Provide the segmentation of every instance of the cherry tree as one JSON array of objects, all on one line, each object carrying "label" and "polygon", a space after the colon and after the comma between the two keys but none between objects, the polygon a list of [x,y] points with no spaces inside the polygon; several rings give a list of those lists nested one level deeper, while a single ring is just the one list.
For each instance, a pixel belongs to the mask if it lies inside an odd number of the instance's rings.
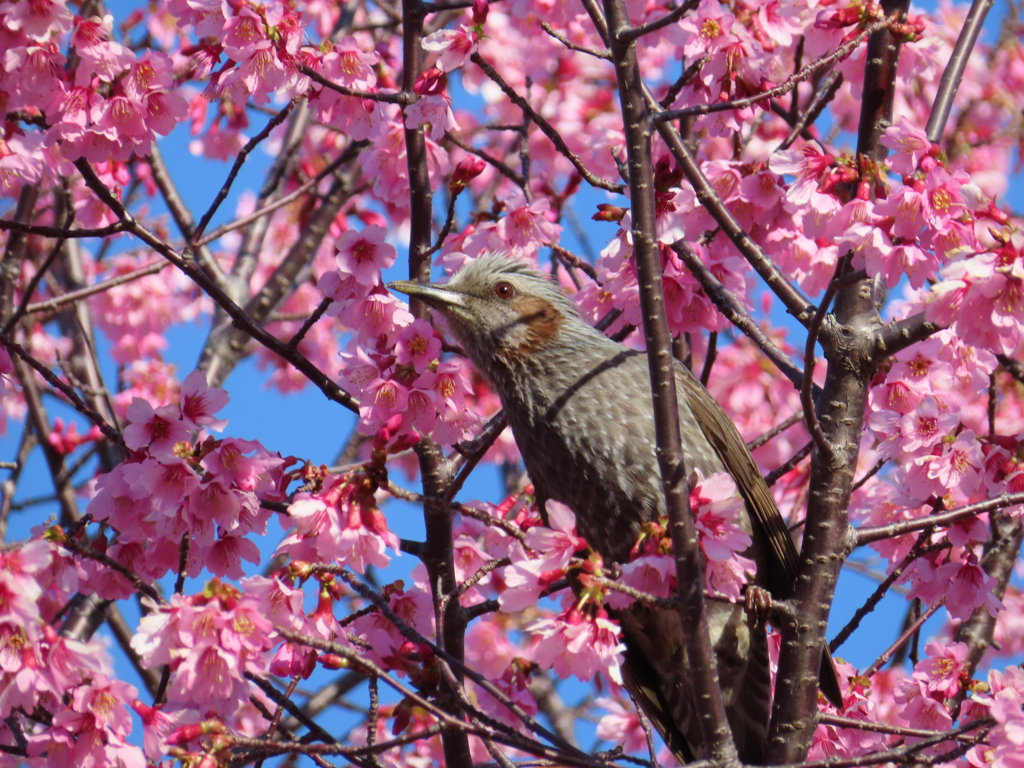
[{"label": "cherry tree", "polygon": [[[1019,5],[986,2],[911,12],[907,0],[685,0],[279,2],[159,0],[117,16],[100,1],[0,1],[0,244],[0,424],[6,432],[0,515],[0,765],[259,765],[268,759],[354,765],[666,765],[672,761],[621,687],[621,632],[608,613],[639,599],[678,607],[667,519],[646,524],[629,564],[604,563],[575,532],[573,511],[550,503],[543,521],[496,397],[421,303],[406,304],[385,288],[386,275],[436,280],[486,251],[504,251],[551,272],[594,324],[627,343],[675,355],[698,374],[747,438],[802,551],[793,598],[772,608],[775,691],[768,755],[773,764],[1019,764],[1024,738],[1024,652],[1024,597],[1016,583],[1024,506],[1024,221],[1009,205],[1024,132],[1024,49]],[[220,415],[246,358],[256,358],[268,413],[278,400],[311,388],[355,419],[329,455],[284,455],[269,434],[238,434]],[[730,478],[711,476],[689,487],[710,596],[741,601],[750,569]],[[817,693],[817,666],[826,641],[840,660],[851,645],[875,661],[839,664],[845,705],[838,710]],[[876,586],[843,627],[828,621],[843,566],[867,573]],[[211,186],[192,204],[166,142],[186,134]],[[186,322],[203,329],[201,351],[191,367],[170,365],[167,331]],[[905,624],[887,637],[860,627],[883,601],[899,603]],[[484,502],[466,492],[489,464],[502,485]],[[26,465],[41,454],[50,484],[29,483]],[[705,741],[728,739],[727,723],[716,709]],[[408,509],[416,509],[422,536],[398,535]]]}]

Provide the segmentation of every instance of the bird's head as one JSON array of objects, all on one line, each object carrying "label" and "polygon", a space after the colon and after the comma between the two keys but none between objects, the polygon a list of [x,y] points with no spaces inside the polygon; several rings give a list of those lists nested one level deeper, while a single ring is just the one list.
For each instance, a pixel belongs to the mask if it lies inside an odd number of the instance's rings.
[{"label": "bird's head", "polygon": [[446,284],[398,281],[387,284],[389,288],[419,299],[443,314],[448,320],[451,331],[477,366],[487,369],[500,360],[507,365],[536,354],[559,343],[562,333],[574,327],[590,328],[582,320],[576,307],[553,280],[546,275],[504,254],[490,253],[470,261]]}]

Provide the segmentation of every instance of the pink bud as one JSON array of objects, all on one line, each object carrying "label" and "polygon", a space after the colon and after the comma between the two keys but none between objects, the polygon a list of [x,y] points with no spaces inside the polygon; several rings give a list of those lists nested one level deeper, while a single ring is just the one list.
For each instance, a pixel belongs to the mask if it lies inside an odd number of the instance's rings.
[{"label": "pink bud", "polygon": [[349,661],[344,657],[339,655],[327,653],[320,656],[319,661],[324,668],[334,670],[349,668]]},{"label": "pink bud", "polygon": [[203,722],[187,724],[176,729],[169,734],[166,740],[168,744],[184,744],[200,736],[218,733],[225,733],[226,729],[224,725],[215,721],[205,721]]},{"label": "pink bud", "polygon": [[626,208],[605,203],[597,205],[598,212],[591,217],[594,221],[620,222],[627,212]]},{"label": "pink bud", "polygon": [[1001,225],[1005,225],[1009,223],[1010,219],[1008,215],[1001,209],[993,203],[989,201],[987,208],[980,214],[983,216],[991,219]]},{"label": "pink bud", "polygon": [[453,172],[449,184],[449,188],[451,192],[456,193],[465,188],[469,181],[481,174],[486,167],[486,163],[482,159],[472,155],[469,155],[460,161]]},{"label": "pink bud", "polygon": [[819,15],[814,25],[818,29],[838,29],[860,23],[862,19],[862,9],[859,5],[838,9],[832,12],[824,11]]},{"label": "pink bud", "polygon": [[398,453],[412,448],[420,442],[421,436],[415,432],[411,432],[400,436],[396,439],[389,449],[391,453]]}]

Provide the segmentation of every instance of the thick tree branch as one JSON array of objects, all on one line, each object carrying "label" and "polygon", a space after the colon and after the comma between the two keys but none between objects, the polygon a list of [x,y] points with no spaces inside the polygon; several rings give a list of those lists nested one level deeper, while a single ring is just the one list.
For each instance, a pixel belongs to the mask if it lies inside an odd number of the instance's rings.
[{"label": "thick tree branch", "polygon": [[636,43],[621,36],[631,28],[624,0],[603,0],[604,12],[609,26],[609,45],[615,64],[626,142],[631,210],[631,230],[653,398],[657,455],[670,526],[680,597],[679,615],[684,629],[685,649],[689,661],[695,708],[706,756],[725,765],[737,764],[738,758],[719,685],[716,657],[710,639],[703,589],[704,573],[699,543],[691,512],[681,440],[672,341],[667,322],[656,227],[654,173],[651,142],[651,117],[637,58]]},{"label": "thick tree branch", "polygon": [[878,363],[917,343],[934,335],[941,327],[927,320],[923,311],[906,318],[891,322],[881,327],[876,331],[873,343],[874,350],[873,354],[874,360]]},{"label": "thick tree branch", "polygon": [[[436,443],[428,438],[422,438],[416,447],[423,484],[424,504],[425,541],[421,556],[428,574],[438,630],[437,644],[456,661],[453,680],[442,680],[442,686],[451,697],[459,698],[464,667],[465,619],[460,615],[458,601],[445,602],[444,596],[453,593],[458,584],[454,569],[453,512],[451,505],[442,500],[455,478],[451,466]],[[410,214],[409,275],[411,280],[426,282],[430,280],[433,211],[426,142],[423,127],[411,128],[406,125],[404,132],[407,156]],[[402,91],[411,103],[415,100],[414,87],[422,70],[425,9],[422,0],[403,0],[403,60]],[[470,746],[464,730],[448,728],[442,734],[443,751],[447,765],[459,766],[471,764]],[[429,308],[415,297],[409,304],[415,317],[426,318]]]},{"label": "thick tree branch", "polygon": [[[811,742],[817,709],[817,682],[819,661],[839,570],[853,543],[848,517],[848,506],[861,441],[869,380],[874,370],[873,339],[880,323],[872,281],[866,278],[850,280],[838,274],[834,316],[826,318],[820,337],[828,367],[823,392],[817,404],[818,418],[824,442],[812,453],[810,487],[800,566],[793,599],[801,608],[802,616],[781,621],[783,641],[768,749],[769,762],[784,763],[804,759]],[[878,140],[891,122],[899,44],[887,26],[875,32],[869,39],[857,152],[880,164],[887,151]],[[909,0],[884,0],[882,5],[889,23],[905,20]]]}]

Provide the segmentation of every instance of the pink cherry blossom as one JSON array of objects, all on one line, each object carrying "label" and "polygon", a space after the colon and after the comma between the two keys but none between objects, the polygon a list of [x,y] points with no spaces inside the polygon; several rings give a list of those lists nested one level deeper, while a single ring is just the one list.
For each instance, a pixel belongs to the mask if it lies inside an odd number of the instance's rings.
[{"label": "pink cherry blossom", "polygon": [[575,517],[569,509],[560,503],[549,501],[547,507],[551,529],[541,525],[533,526],[527,532],[522,545],[517,542],[512,544],[510,550],[511,565],[501,570],[504,586],[498,598],[502,610],[507,612],[519,610],[535,602],[541,593],[554,582],[564,577],[565,569],[574,555],[585,543],[575,534]]},{"label": "pink cherry blossom", "polygon": [[510,245],[516,252],[527,253],[534,253],[540,244],[556,241],[560,227],[551,223],[546,216],[550,208],[550,202],[545,198],[537,198],[528,204],[521,194],[517,193],[505,201],[507,215],[500,220],[498,232],[500,237]]},{"label": "pink cherry blossom", "polygon": [[973,439],[974,435],[970,430],[966,430],[954,439],[952,435],[945,436],[944,442],[948,447],[941,455],[926,457],[921,463],[927,467],[928,477],[935,479],[947,488],[959,487],[968,493],[974,492],[980,482],[980,470],[982,459],[980,448]]},{"label": "pink cherry blossom", "polygon": [[880,142],[885,146],[894,150],[894,154],[890,156],[889,161],[894,171],[908,177],[914,173],[924,156],[931,151],[933,146],[924,131],[917,127],[905,115],[899,117],[896,124],[887,128]]},{"label": "pink cherry blossom", "polygon": [[177,406],[167,405],[154,409],[149,402],[140,398],[134,398],[126,413],[131,423],[124,431],[126,445],[134,450],[148,449],[152,455],[162,458],[174,458],[173,448],[176,444],[188,440],[189,436],[188,426],[181,420],[181,412]]},{"label": "pink cherry blossom", "polygon": [[436,65],[442,72],[450,72],[463,66],[467,59],[476,49],[476,34],[463,24],[458,30],[440,29],[424,37],[421,44],[424,50],[439,54]]},{"label": "pink cherry blossom", "polygon": [[680,21],[670,39],[681,47],[682,54],[688,59],[696,58],[708,53],[714,53],[732,41],[730,33],[736,18],[730,13],[723,10],[721,6],[708,0],[702,0],[695,14]]},{"label": "pink cherry blossom", "polygon": [[819,183],[830,169],[835,159],[814,142],[807,142],[798,150],[787,150],[774,153],[770,158],[769,167],[775,174],[796,176],[796,181],[787,189],[786,197],[792,203],[799,205],[810,201],[813,193],[817,192]]},{"label": "pink cherry blossom", "polygon": [[243,440],[234,438],[228,438],[220,442],[215,449],[203,457],[202,464],[207,470],[242,491],[254,491],[264,474],[281,464],[281,459],[268,453],[258,441]]},{"label": "pink cherry blossom", "polygon": [[286,538],[278,548],[278,554],[289,553],[295,559],[315,561],[325,559],[348,565],[361,574],[367,565],[386,566],[391,559],[384,552],[388,548],[398,552],[399,546],[397,537],[389,531],[384,518],[365,489],[359,486],[359,479],[348,480],[343,476],[334,476],[320,494],[299,493],[289,508],[290,519],[295,523],[295,531]]},{"label": "pink cherry blossom", "polygon": [[378,378],[369,382],[362,392],[360,403],[360,410],[361,428],[367,433],[372,433],[394,415],[401,413],[407,409],[409,395],[408,388],[398,381],[393,379]]},{"label": "pink cherry blossom", "polygon": [[591,680],[597,672],[602,672],[615,682],[622,684],[621,670],[623,645],[619,640],[620,629],[603,615],[588,617],[574,608],[559,616],[540,620],[525,628],[541,638],[534,650],[534,657],[541,668],[551,668],[562,677],[575,676],[581,680]]},{"label": "pink cherry blossom", "polygon": [[923,685],[926,692],[941,699],[953,698],[961,689],[961,674],[966,672],[965,662],[968,651],[967,645],[963,643],[954,643],[948,646],[933,641],[925,647],[929,658],[916,664],[913,678]]},{"label": "pink cherry blossom", "polygon": [[954,618],[966,620],[975,609],[982,607],[990,613],[994,615],[1003,609],[1003,604],[992,594],[996,584],[995,579],[987,574],[979,566],[977,557],[971,553],[967,558],[965,563],[957,566],[951,580],[946,604]]},{"label": "pink cherry blossom", "polygon": [[336,241],[338,266],[344,274],[352,274],[360,284],[370,286],[379,282],[379,271],[388,267],[394,262],[396,255],[395,248],[385,242],[386,232],[382,227],[371,225],[358,232],[351,230],[344,232]]},{"label": "pink cherry blossom", "polygon": [[[655,597],[668,598],[675,586],[676,566],[673,558],[665,554],[647,554],[634,559],[622,566],[619,581],[623,584]],[[608,606],[617,609],[625,608],[633,602],[633,598],[621,592],[610,591],[607,596]]]},{"label": "pink cherry blossom", "polygon": [[621,745],[626,752],[636,752],[646,749],[646,737],[635,709],[632,705],[625,706],[618,700],[605,697],[594,700],[595,703],[607,712],[598,722],[596,733],[598,737],[614,745]]},{"label": "pink cherry blossom", "polygon": [[435,141],[440,141],[448,131],[460,131],[460,127],[451,108],[450,101],[444,94],[433,95],[429,94],[422,96],[414,103],[405,109],[405,125],[410,129],[429,125],[429,137]]},{"label": "pink cherry blossom", "polygon": [[214,414],[228,404],[229,396],[221,387],[209,388],[206,375],[202,370],[195,370],[187,376],[182,384],[181,395],[182,399],[181,408],[182,417],[186,424],[201,425],[218,432],[222,431],[227,424],[226,420],[214,418]]},{"label": "pink cherry blossom", "polygon": [[428,364],[439,358],[442,343],[426,320],[418,320],[400,329],[395,342],[397,358],[400,364],[411,365],[419,372],[425,371]]}]

